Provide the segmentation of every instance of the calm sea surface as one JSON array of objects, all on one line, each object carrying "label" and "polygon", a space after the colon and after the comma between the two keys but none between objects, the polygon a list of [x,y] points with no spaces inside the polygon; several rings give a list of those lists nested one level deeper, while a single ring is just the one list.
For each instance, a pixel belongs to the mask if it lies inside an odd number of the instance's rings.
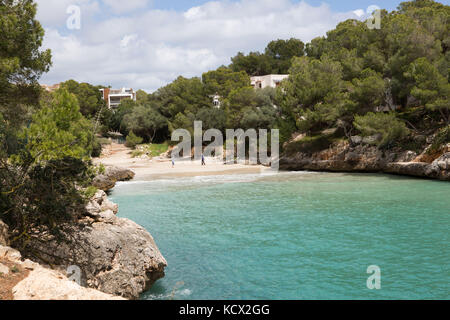
[{"label": "calm sea surface", "polygon": [[[276,175],[239,175],[189,178],[143,182],[118,183],[112,194],[112,200],[120,205],[119,215],[133,220],[147,229],[153,236],[169,265],[166,269],[166,277],[158,281],[149,292],[142,295],[142,299],[450,299],[450,183],[381,175],[317,173],[281,173]],[[373,264],[381,268],[381,290],[367,289],[367,268]]]}]

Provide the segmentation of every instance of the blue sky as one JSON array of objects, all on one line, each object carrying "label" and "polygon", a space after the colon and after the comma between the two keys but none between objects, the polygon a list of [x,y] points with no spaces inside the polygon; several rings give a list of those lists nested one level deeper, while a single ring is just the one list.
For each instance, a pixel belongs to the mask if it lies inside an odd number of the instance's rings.
[{"label": "blue sky", "polygon": [[[205,72],[230,63],[230,59],[238,52],[263,51],[268,42],[278,39],[298,38],[306,43],[334,28],[338,23],[347,19],[365,19],[361,15],[371,4],[393,11],[401,1],[390,0],[332,1],[308,0],[219,0],[215,1],[199,0],[35,0],[38,5],[38,17],[46,31],[44,47],[52,49],[53,65],[49,73],[42,77],[41,83],[52,84],[70,79],[100,85],[110,85],[114,87],[130,87],[151,92],[169,83],[181,75],[187,77],[200,76]],[[66,9],[74,5],[80,9],[80,29],[67,28],[67,22],[70,17]]]}]

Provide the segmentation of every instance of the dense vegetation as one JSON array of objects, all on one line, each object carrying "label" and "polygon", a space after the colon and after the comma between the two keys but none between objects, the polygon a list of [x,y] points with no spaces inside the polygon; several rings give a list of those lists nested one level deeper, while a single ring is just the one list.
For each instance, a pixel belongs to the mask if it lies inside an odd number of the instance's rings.
[{"label": "dense vegetation", "polygon": [[[376,144],[383,148],[407,144],[417,134],[427,135],[447,126],[450,120],[449,50],[450,42],[449,31],[450,7],[430,0],[403,2],[395,12],[382,11],[381,29],[369,29],[364,21],[348,20],[341,23],[323,37],[319,37],[306,44],[296,39],[271,41],[264,52],[239,53],[233,58],[231,64],[203,74],[202,78],[181,78],[147,96],[143,94],[137,103],[126,102],[104,123],[107,128],[127,134],[132,131],[146,141],[161,141],[169,139],[171,131],[178,128],[193,130],[194,119],[203,121],[205,130],[212,127],[222,130],[229,128],[279,128],[284,143],[296,132],[314,136],[329,128],[337,128],[344,139],[354,135],[377,135]],[[253,90],[250,86],[250,76],[287,72],[291,76],[277,89]],[[216,94],[221,97],[221,108],[214,108],[211,97]]]},{"label": "dense vegetation", "polygon": [[24,248],[29,240],[43,240],[45,236],[56,236],[60,234],[62,223],[74,220],[87,199],[93,170],[89,162],[93,146],[93,123],[81,115],[78,99],[64,88],[52,95],[43,93],[38,83],[39,76],[48,70],[51,64],[51,51],[40,51],[44,32],[39,22],[35,20],[36,7],[31,0],[1,0],[0,5],[0,167],[0,218],[9,225],[12,231],[12,245]]}]

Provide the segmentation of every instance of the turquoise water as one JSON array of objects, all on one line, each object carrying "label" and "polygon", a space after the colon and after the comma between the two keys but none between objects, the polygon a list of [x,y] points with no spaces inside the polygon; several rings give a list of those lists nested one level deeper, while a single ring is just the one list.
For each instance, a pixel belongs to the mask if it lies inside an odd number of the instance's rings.
[{"label": "turquoise water", "polygon": [[[142,299],[450,299],[449,241],[450,219],[450,183],[381,175],[335,174],[331,173],[282,173],[277,175],[245,175],[187,178],[183,179],[120,183],[112,192],[112,200],[120,205],[120,216],[132,219],[150,231],[167,261],[166,277],[158,281],[149,292],[143,294]],[[367,269],[372,264],[381,268],[381,290],[367,289]]]}]

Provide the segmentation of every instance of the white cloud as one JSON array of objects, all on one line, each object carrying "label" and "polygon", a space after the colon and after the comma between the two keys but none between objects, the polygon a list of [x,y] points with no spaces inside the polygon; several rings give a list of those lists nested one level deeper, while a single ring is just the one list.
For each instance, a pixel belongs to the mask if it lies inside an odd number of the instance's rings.
[{"label": "white cloud", "polygon": [[110,7],[114,13],[125,13],[135,11],[133,10],[144,8],[149,5],[151,1],[147,0],[125,0],[127,1],[121,0],[103,0],[103,3]]},{"label": "white cloud", "polygon": [[[182,12],[149,9],[113,17],[106,17],[101,15],[99,0],[77,0],[82,9],[82,29],[74,33],[64,29],[65,22],[54,18],[51,13],[55,10],[61,10],[65,5],[76,1],[56,0],[62,3],[55,7],[40,5],[39,15],[46,30],[45,46],[53,50],[53,66],[50,72],[42,78],[43,82],[54,83],[72,78],[76,80],[119,87],[125,86],[152,91],[181,75],[189,77],[199,76],[204,72],[216,68],[222,64],[230,64],[230,58],[240,51],[245,52],[263,50],[268,42],[275,39],[299,38],[306,42],[317,36],[323,35],[340,21],[355,16],[352,12],[341,14],[333,13],[328,6],[313,7],[303,2],[293,3],[289,0],[242,0],[238,2],[221,1],[209,2]],[[113,7],[119,3],[137,8],[144,6],[144,0],[131,0],[123,1],[103,0]],[[37,0],[43,3],[54,0]]]}]

